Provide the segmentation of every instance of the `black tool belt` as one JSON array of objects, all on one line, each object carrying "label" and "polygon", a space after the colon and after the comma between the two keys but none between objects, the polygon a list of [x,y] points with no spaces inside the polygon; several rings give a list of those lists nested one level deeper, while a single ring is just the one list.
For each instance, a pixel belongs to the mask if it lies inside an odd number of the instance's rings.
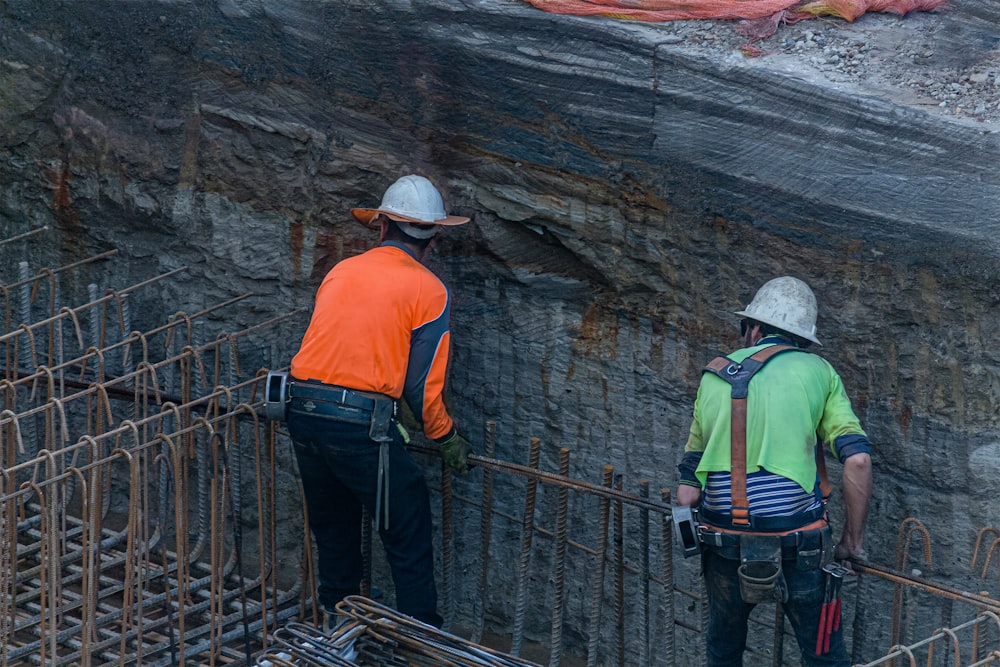
[{"label": "black tool belt", "polygon": [[314,381],[304,381],[293,378],[289,381],[290,412],[356,424],[372,424],[373,415],[387,415],[390,419],[395,413],[395,400],[386,395],[370,392],[364,392]]},{"label": "black tool belt", "polygon": [[752,543],[755,538],[772,538],[780,551],[780,558],[784,560],[794,559],[799,570],[807,570],[819,567],[833,559],[833,549],[832,532],[822,510],[818,519],[805,524],[801,522],[807,517],[812,517],[816,512],[811,512],[793,517],[775,517],[775,519],[795,520],[797,527],[783,530],[753,532],[712,525],[708,522],[702,522],[698,527],[699,539],[704,546],[718,548],[723,557],[734,557],[733,554],[742,553],[746,547],[745,538]]},{"label": "black tool belt", "polygon": [[288,412],[307,415],[340,422],[369,426],[369,438],[379,446],[378,474],[376,492],[375,531],[389,528],[389,448],[397,405],[396,400],[383,394],[360,391],[316,381],[303,381],[291,378],[288,384],[289,403]]}]

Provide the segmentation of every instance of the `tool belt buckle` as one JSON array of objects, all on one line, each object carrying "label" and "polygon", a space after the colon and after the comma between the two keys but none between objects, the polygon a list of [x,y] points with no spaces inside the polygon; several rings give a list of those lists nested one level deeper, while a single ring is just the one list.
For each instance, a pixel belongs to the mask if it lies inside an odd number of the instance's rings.
[{"label": "tool belt buckle", "polygon": [[698,525],[698,534],[701,542],[706,545],[718,548],[723,547],[723,535],[721,532],[713,531],[702,525]]}]

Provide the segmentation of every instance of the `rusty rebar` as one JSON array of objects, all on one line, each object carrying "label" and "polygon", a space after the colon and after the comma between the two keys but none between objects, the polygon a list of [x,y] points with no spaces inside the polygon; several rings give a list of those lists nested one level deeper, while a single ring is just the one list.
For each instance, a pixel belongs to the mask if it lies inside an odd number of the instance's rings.
[{"label": "rusty rebar", "polygon": [[[625,573],[624,560],[624,519],[623,504],[621,500],[615,500],[613,505],[614,509],[613,532],[615,579],[616,663],[620,667],[624,667],[625,661],[625,620],[624,577]],[[623,477],[619,473],[615,478],[615,490],[621,492],[623,487]]]},{"label": "rusty rebar", "polygon": [[[921,640],[908,645],[893,645],[885,655],[875,660],[863,664],[855,662],[855,667],[875,667],[882,665],[891,664],[901,657],[906,657],[911,665],[916,665],[918,650],[927,648],[927,665],[935,664],[933,648],[935,643],[944,641],[954,652],[954,667],[960,667],[962,663],[961,656],[961,643],[957,633],[967,630],[977,633],[983,625],[1000,625],[1000,617],[995,612],[985,611],[973,618],[957,626],[937,629],[929,636]],[[973,641],[971,663],[965,663],[969,666],[991,664],[996,657],[1000,657],[1000,652],[994,651],[989,654],[984,661],[980,661],[976,655],[978,645]]]},{"label": "rusty rebar", "polygon": [[[480,521],[480,542],[479,559],[480,573],[476,600],[478,611],[475,617],[475,626],[471,638],[474,643],[479,643],[483,636],[485,625],[486,605],[490,559],[490,549],[493,507],[493,470],[485,469],[483,475],[483,482]],[[495,453],[496,431],[496,421],[490,420],[486,422],[484,433],[484,450],[487,458],[493,458]]]},{"label": "rusty rebar", "polygon": [[[598,653],[600,637],[600,630],[601,610],[603,606],[610,507],[610,499],[602,497],[598,499],[597,544],[594,554],[592,574],[593,583],[588,620],[588,632],[587,663],[588,667],[596,667],[598,663]],[[613,483],[614,467],[607,463],[602,470],[602,486],[611,487]]]},{"label": "rusty rebar", "polygon": [[442,534],[442,597],[444,609],[443,620],[443,629],[447,630],[451,628],[454,619],[455,605],[453,580],[454,576],[454,549],[453,545],[454,535],[453,479],[451,469],[447,466],[442,458],[440,465],[441,475],[441,512]]},{"label": "rusty rebar", "polygon": [[[928,567],[933,568],[930,535],[923,523],[916,518],[908,517],[901,522],[898,533],[895,570],[901,571],[909,562],[910,547],[913,535],[918,534],[922,537],[924,560]],[[901,644],[904,640],[903,634],[904,594],[904,586],[898,582],[894,587],[891,621],[890,640],[892,644]],[[912,625],[915,614],[915,606],[911,603],[908,607],[907,620],[907,625]]]},{"label": "rusty rebar", "polygon": [[[640,578],[639,584],[640,590],[639,619],[638,623],[639,663],[640,667],[650,667],[650,637],[649,633],[650,625],[650,552],[649,511],[647,507],[639,508]],[[643,499],[649,499],[649,481],[645,479],[639,479],[639,497]]]},{"label": "rusty rebar", "polygon": [[[674,586],[673,552],[673,532],[671,519],[664,514],[661,518],[662,566],[662,581],[663,591],[661,596],[660,621],[663,649],[660,664],[669,667],[675,667],[676,663]],[[670,490],[664,487],[661,491],[661,501],[665,504],[670,504]]]},{"label": "rusty rebar", "polygon": [[[360,627],[364,630],[356,639],[356,646],[364,662],[387,665],[409,665],[415,667],[451,666],[456,667],[538,667],[536,664],[472,642],[415,620],[390,608],[359,596],[351,596],[338,603],[337,611],[348,619],[346,624],[327,638],[312,636],[306,643],[313,647],[333,648],[341,640],[342,634],[357,632],[356,628]],[[298,647],[286,642],[285,646],[293,649]]]},{"label": "rusty rebar", "polygon": [[[360,592],[363,597],[371,597],[373,556],[373,526],[371,512],[366,505],[362,505],[361,530],[362,580],[361,578]],[[317,599],[316,608],[320,607]]]},{"label": "rusty rebar", "polygon": [[[516,599],[510,653],[515,656],[520,655],[524,632],[524,625],[527,602],[527,587],[534,531],[534,518],[538,480],[530,476],[526,480],[524,508],[522,515],[521,535],[516,580]],[[529,445],[529,459],[527,468],[534,471],[539,468],[541,443],[539,438],[531,438]]]},{"label": "rusty rebar", "polygon": [[[468,458],[471,467],[489,468],[495,471],[511,474],[521,478],[532,479],[545,484],[556,486],[564,486],[572,491],[576,491],[599,497],[605,497],[615,500],[619,500],[633,507],[644,507],[656,512],[671,515],[670,505],[653,499],[642,499],[617,487],[609,489],[588,481],[532,468],[508,461],[493,459],[473,454]],[[408,448],[414,451],[432,456],[440,456],[440,452],[434,447],[412,443]]]},{"label": "rusty rebar", "polygon": [[46,225],[32,229],[27,232],[2,239],[0,239],[0,246],[5,245],[28,238],[43,232],[49,231],[50,228]]},{"label": "rusty rebar", "polygon": [[931,581],[919,576],[907,575],[881,565],[857,559],[851,559],[851,567],[857,572],[873,574],[894,583],[911,585],[941,597],[967,603],[981,610],[1000,611],[1000,600],[996,600],[984,595],[967,592],[938,582]]},{"label": "rusty rebar", "polygon": [[[565,599],[565,569],[567,538],[569,488],[564,486],[560,486],[557,493],[554,556],[552,607],[552,622],[549,667],[557,667],[561,664],[563,644],[563,622]],[[559,452],[559,474],[568,478],[570,462],[570,450],[562,447]]]},{"label": "rusty rebar", "polygon": [[985,578],[991,560],[990,556],[994,553],[993,547],[1000,538],[1000,529],[993,527],[984,527],[978,531],[970,560],[970,570],[975,571],[980,549],[984,538],[988,534],[992,534],[994,538],[986,558],[984,560],[981,578]]}]

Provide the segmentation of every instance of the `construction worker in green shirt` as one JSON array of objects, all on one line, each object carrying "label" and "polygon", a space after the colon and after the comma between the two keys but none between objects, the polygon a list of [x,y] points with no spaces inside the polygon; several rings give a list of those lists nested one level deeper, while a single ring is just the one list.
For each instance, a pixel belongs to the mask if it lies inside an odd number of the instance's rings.
[{"label": "construction worker in green shirt", "polygon": [[[700,382],[689,437],[681,463],[676,503],[696,509],[709,611],[707,650],[709,667],[742,666],[749,614],[757,603],[780,600],[797,638],[805,665],[850,665],[839,626],[839,607],[831,599],[831,576],[842,577],[847,570],[833,562],[862,556],[864,529],[872,487],[869,440],[853,411],[839,375],[828,361],[805,350],[816,344],[816,298],[806,283],[787,275],[765,283],[745,310],[738,311],[744,347],[709,364]],[[845,523],[839,542],[834,543],[826,512],[827,488],[821,448],[826,446],[842,462]]]}]

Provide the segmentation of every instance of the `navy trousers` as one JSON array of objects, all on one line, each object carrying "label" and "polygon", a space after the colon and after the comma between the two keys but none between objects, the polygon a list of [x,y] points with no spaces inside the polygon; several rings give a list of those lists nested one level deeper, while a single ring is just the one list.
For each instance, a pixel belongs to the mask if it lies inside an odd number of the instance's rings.
[{"label": "navy trousers", "polygon": [[[289,413],[287,424],[293,441],[309,514],[309,524],[318,551],[319,602],[330,611],[344,597],[359,593],[363,570],[361,544],[362,506],[375,517],[379,446],[369,438],[369,426],[338,422],[320,417]],[[443,619],[438,615],[429,495],[423,471],[410,455],[396,429],[392,428],[393,441],[389,447],[389,514],[388,529],[381,527],[379,533],[393,577],[397,610],[439,628]]]},{"label": "navy trousers", "polygon": [[[739,562],[737,549],[706,547],[702,557],[709,611],[709,620],[707,634],[708,667],[742,667],[747,638],[748,618],[755,605],[744,602],[741,596],[738,572]],[[799,570],[794,559],[785,559],[782,564],[782,570],[788,589],[788,600],[781,606],[792,627],[800,650],[803,663],[809,667],[850,667],[843,639],[842,628],[832,633],[829,652],[821,656],[815,655],[816,640],[824,595],[825,574],[818,568]]]}]

